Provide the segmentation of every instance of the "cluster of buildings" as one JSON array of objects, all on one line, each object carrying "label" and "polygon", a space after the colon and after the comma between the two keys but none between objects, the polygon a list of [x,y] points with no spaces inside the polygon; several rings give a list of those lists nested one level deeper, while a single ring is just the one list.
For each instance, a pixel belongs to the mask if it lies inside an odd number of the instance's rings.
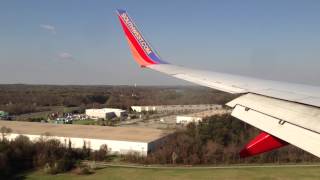
[{"label": "cluster of buildings", "polygon": [[[82,125],[67,125],[72,123],[73,119],[102,119],[106,120],[115,118],[124,119],[128,117],[128,112],[122,109],[110,108],[103,108],[99,109],[86,109],[84,114],[64,114],[61,116],[57,113],[53,113],[49,116],[57,123],[38,123],[14,121],[0,121],[0,127],[4,126],[11,129],[13,131],[5,137],[10,140],[15,138],[20,135],[26,136],[35,141],[41,138],[53,138],[59,140],[67,145],[71,142],[73,148],[82,148],[84,144],[93,150],[98,150],[103,145],[107,145],[111,153],[120,154],[125,154],[133,152],[138,153],[145,156],[156,148],[158,144],[170,134],[170,132],[162,130],[156,129],[129,127],[90,126]],[[226,113],[227,110],[223,109],[220,105],[210,105],[171,105],[149,106],[131,106],[132,110],[139,113],[151,111],[162,112],[183,111],[188,110],[189,114],[185,114],[180,116],[176,116],[176,124],[187,124],[192,122],[197,123],[201,121],[206,117],[221,113]],[[4,111],[0,111],[0,118],[8,116],[10,115]],[[67,124],[62,126],[57,124]]]},{"label": "cluster of buildings", "polygon": [[198,123],[202,121],[205,117],[213,116],[213,115],[226,113],[226,112],[225,108],[224,110],[221,105],[211,104],[202,104],[198,105],[169,105],[149,106],[131,106],[131,109],[136,112],[148,112],[152,111],[161,112],[170,112],[177,111],[175,112],[184,111],[190,111],[190,112],[194,111],[196,113],[192,113],[181,115],[176,116],[176,124],[180,124],[185,125],[189,123]]},{"label": "cluster of buildings", "polygon": [[49,120],[52,121],[51,120],[56,124],[72,124],[74,120],[84,120],[91,119],[96,120],[101,119],[106,120],[116,118],[124,119],[128,116],[126,111],[121,109],[111,108],[103,108],[99,109],[87,109],[85,110],[85,114],[79,114],[65,113],[61,114],[57,112],[55,113],[51,113],[48,117]]}]

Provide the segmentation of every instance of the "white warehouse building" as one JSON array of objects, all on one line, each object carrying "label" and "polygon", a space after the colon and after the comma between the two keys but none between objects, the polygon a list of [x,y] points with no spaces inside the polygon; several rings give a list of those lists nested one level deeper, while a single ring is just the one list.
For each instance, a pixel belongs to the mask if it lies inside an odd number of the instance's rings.
[{"label": "white warehouse building", "polygon": [[194,110],[198,111],[199,110],[212,110],[221,109],[222,107],[221,105],[213,104],[199,104],[195,105],[166,105],[148,106],[131,106],[131,108],[133,111],[140,112],[147,111],[145,112],[152,111],[157,111],[161,112],[168,111],[173,111]]},{"label": "white warehouse building", "polygon": [[111,108],[103,108],[101,109],[87,109],[86,108],[85,113],[89,118],[96,119],[107,119],[109,117],[120,117],[118,118],[125,117],[127,115],[126,111],[121,109]]},{"label": "white warehouse building", "polygon": [[202,118],[201,117],[187,116],[176,116],[176,123],[179,124],[188,124],[193,122],[194,123],[198,123],[202,121]]},{"label": "white warehouse building", "polygon": [[156,106],[131,106],[131,108],[133,111],[140,112],[147,111],[145,112],[152,111],[156,111]]},{"label": "white warehouse building", "polygon": [[145,156],[156,148],[158,143],[160,143],[169,133],[165,131],[157,129],[142,128],[120,127],[97,126],[79,125],[64,125],[44,123],[9,121],[0,121],[0,127],[5,127],[9,128],[13,131],[4,137],[11,141],[20,135],[28,136],[30,140],[35,141],[41,139],[56,139],[67,146],[71,142],[72,148],[82,148],[84,144],[93,150],[99,150],[102,145],[107,145],[110,153],[119,154],[125,154],[135,152]]}]

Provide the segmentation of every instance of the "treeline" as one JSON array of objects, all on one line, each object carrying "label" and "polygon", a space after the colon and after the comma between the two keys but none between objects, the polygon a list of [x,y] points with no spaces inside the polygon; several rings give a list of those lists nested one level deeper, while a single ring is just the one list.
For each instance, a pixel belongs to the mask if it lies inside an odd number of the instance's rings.
[{"label": "treeline", "polygon": [[137,163],[154,164],[182,164],[187,165],[208,164],[212,164],[216,165],[221,164],[250,163],[286,163],[309,162],[319,162],[318,158],[300,149],[290,145],[289,146],[253,157],[243,159],[239,157],[238,153],[249,140],[256,136],[260,132],[255,128],[250,126],[236,119],[229,115],[225,115],[221,116],[214,116],[207,119],[197,125],[193,124],[189,124],[186,129],[178,131],[164,141],[155,152],[152,153],[145,158],[139,157],[133,154],[124,157],[128,161]]},{"label": "treeline", "polygon": [[232,99],[235,96],[229,94],[206,88],[198,87],[146,87],[141,86],[137,87],[129,86],[64,86],[42,85],[0,85],[0,110],[4,110],[14,115],[29,113],[33,112],[50,111],[50,107],[57,106],[91,108],[107,107],[105,106],[128,109],[133,105],[150,105],[173,104],[210,104],[214,103],[219,104],[223,104]]},{"label": "treeline", "polygon": [[106,87],[102,88],[98,87],[68,86],[58,86],[36,85],[0,85],[0,109],[7,111],[11,114],[16,115],[34,112],[48,111],[53,106],[77,107],[89,105],[102,104],[106,103],[109,98],[110,94],[107,90],[112,88],[110,87]]},{"label": "treeline", "polygon": [[2,138],[0,145],[0,179],[4,179],[15,178],[24,171],[42,168],[47,173],[51,174],[55,174],[64,172],[69,171],[76,168],[79,174],[91,173],[87,167],[81,165],[80,161],[85,159],[88,160],[101,161],[106,160],[108,153],[108,149],[106,145],[102,146],[99,151],[92,151],[84,145],[83,149],[77,149],[71,148],[71,141],[67,146],[61,143],[60,141],[53,139],[48,140],[42,139],[36,142],[30,141],[28,137],[22,136],[18,136],[15,140],[11,141]]}]

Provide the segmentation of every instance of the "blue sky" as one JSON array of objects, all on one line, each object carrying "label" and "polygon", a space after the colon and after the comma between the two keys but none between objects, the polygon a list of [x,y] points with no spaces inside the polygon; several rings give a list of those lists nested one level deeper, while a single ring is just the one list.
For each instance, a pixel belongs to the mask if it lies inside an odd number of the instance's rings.
[{"label": "blue sky", "polygon": [[309,84],[320,85],[320,1],[302,0],[298,1],[290,0],[270,1],[219,1],[155,0],[143,1],[65,0],[30,0],[26,1],[9,0],[0,2],[0,83],[64,84],[114,84],[163,85],[186,84],[183,82],[149,70],[141,70],[132,59],[128,46],[115,13],[115,8],[123,8],[127,10],[148,40],[159,53],[163,59],[172,63],[197,68],[269,79]]}]

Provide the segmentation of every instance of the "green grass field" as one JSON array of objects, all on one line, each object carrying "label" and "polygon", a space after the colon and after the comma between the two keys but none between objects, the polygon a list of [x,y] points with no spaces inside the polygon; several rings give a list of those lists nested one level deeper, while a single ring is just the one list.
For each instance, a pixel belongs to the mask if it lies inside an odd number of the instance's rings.
[{"label": "green grass field", "polygon": [[96,121],[94,120],[89,119],[87,120],[75,120],[74,119],[73,124],[84,125],[95,125],[96,123]]},{"label": "green grass field", "polygon": [[147,180],[151,179],[158,180],[176,180],[180,179],[185,180],[212,179],[223,180],[255,180],[257,179],[266,180],[270,179],[275,180],[316,180],[320,179],[320,167],[276,167],[252,168],[230,169],[169,169],[146,169],[134,168],[112,167],[107,167],[107,168],[96,170],[94,174],[88,175],[77,175],[72,173],[53,175],[47,175],[39,171],[34,172],[26,175],[26,179],[31,180],[45,180],[56,179],[60,180],[64,179],[77,180],[102,180],[106,179],[111,180],[123,180],[127,179],[134,180]]}]

